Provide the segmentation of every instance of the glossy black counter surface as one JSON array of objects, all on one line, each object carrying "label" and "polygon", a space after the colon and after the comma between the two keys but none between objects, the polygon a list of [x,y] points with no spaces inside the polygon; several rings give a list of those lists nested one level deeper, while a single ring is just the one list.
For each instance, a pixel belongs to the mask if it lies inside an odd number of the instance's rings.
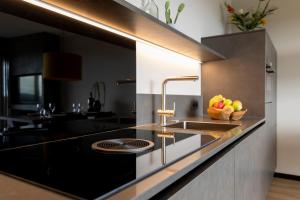
[{"label": "glossy black counter surface", "polygon": [[74,120],[57,122],[38,128],[27,129],[23,130],[11,131],[11,133],[4,135],[0,135],[0,151],[11,148],[35,144],[52,141],[58,140],[87,135],[108,131],[115,130],[128,127],[128,124],[123,124],[110,122],[106,122],[102,120],[92,120],[84,119],[82,120]]},{"label": "glossy black counter surface", "polygon": [[[105,197],[112,194],[120,189],[145,177],[163,168],[189,154],[209,144],[216,139],[212,136],[197,134],[173,133],[174,139],[166,138],[166,160],[162,161],[162,139],[160,136],[161,132],[153,131],[128,129],[115,131],[53,142],[25,147],[0,151],[0,157],[1,161],[0,168],[1,171],[36,183],[70,195],[75,198],[92,199]],[[116,138],[137,138],[149,140],[155,143],[153,148],[142,153],[134,154],[125,154],[107,153],[94,151],[91,147],[92,143],[102,140]]]}]

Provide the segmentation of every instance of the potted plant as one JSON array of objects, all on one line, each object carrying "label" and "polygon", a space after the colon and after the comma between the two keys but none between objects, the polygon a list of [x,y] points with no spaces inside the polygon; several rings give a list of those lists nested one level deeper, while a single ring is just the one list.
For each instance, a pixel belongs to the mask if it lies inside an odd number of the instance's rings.
[{"label": "potted plant", "polygon": [[170,0],[166,0],[165,5],[165,13],[166,23],[170,25],[172,25],[176,24],[179,16],[184,9],[185,8],[185,4],[183,3],[181,3],[178,7],[176,16],[174,20],[172,19],[171,14],[170,4]]},{"label": "potted plant", "polygon": [[265,27],[267,23],[266,17],[269,15],[273,14],[278,8],[275,7],[269,8],[269,5],[271,0],[265,1],[267,0],[259,0],[257,8],[254,12],[248,11],[243,11],[245,10],[241,9],[238,11],[231,5],[225,2],[225,6],[227,11],[230,15],[229,23],[234,25],[241,31],[249,31]]}]

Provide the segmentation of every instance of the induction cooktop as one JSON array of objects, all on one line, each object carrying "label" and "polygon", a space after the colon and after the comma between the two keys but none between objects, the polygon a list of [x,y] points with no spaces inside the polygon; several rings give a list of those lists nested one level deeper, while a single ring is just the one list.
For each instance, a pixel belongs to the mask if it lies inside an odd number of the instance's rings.
[{"label": "induction cooktop", "polygon": [[[180,159],[200,149],[217,140],[218,139],[208,135],[179,133],[160,131],[154,131],[130,129],[121,130],[58,141],[1,151],[0,156],[1,162],[0,167],[0,171],[29,181],[79,199],[100,199],[105,198],[117,192],[121,189],[134,183],[158,171]],[[149,148],[144,148],[140,151],[110,151],[94,148],[99,146],[111,149],[123,149],[141,147],[136,145],[147,145],[143,143],[129,143],[136,141],[146,141],[151,144]],[[103,145],[101,141],[113,141],[113,143]]]}]

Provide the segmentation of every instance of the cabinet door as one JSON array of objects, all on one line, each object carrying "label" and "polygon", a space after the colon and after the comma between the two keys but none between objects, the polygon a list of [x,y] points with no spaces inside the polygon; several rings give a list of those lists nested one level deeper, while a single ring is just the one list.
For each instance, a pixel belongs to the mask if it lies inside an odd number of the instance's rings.
[{"label": "cabinet door", "polygon": [[234,150],[235,150],[235,200],[265,200],[268,191],[273,177],[274,167],[276,152],[274,148],[276,149],[274,138],[274,133],[268,130],[274,130],[268,128],[268,123],[265,123],[254,131],[254,132],[237,145]]},{"label": "cabinet door", "polygon": [[36,33],[34,34],[30,34],[25,36],[15,37],[10,39],[8,43],[9,48],[8,49],[10,56],[11,73],[16,76],[20,75],[33,74],[41,74],[43,70],[43,52],[57,52],[59,49],[59,37],[55,35],[47,33]]},{"label": "cabinet door", "polygon": [[232,150],[226,154],[211,166],[199,175],[186,185],[180,190],[169,198],[172,200],[234,200],[234,151]]},{"label": "cabinet door", "polygon": [[[266,142],[265,142],[267,147],[266,160],[267,162],[266,175],[268,179],[269,184],[271,184],[271,183],[276,166],[277,143],[276,136],[276,105],[274,102],[270,104],[266,104],[266,138]],[[267,190],[269,189],[268,187]]]},{"label": "cabinet door", "polygon": [[257,156],[255,157],[256,161],[256,175],[258,178],[256,184],[256,190],[260,192],[258,198],[261,199],[266,199],[266,197],[268,190],[270,183],[271,185],[269,173],[270,169],[270,159],[269,155],[270,143],[270,137],[267,131],[267,127],[266,124],[264,124],[256,130],[256,154]]},{"label": "cabinet door", "polygon": [[257,130],[250,135],[242,141],[234,148],[235,152],[235,200],[260,200],[261,192],[255,183],[259,183],[259,178],[257,166],[258,164],[257,159],[256,159],[258,151],[257,146],[258,148],[257,142],[259,142]]}]

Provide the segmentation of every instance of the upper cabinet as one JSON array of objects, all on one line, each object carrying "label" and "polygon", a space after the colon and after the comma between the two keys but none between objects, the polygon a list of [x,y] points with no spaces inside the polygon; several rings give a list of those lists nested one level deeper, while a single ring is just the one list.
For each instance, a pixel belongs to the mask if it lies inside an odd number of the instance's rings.
[{"label": "upper cabinet", "polygon": [[8,46],[6,49],[6,51],[9,55],[12,75],[17,76],[32,74],[41,74],[43,70],[42,68],[43,64],[43,59],[42,55],[46,52],[55,52],[59,51],[59,38],[55,35],[47,33],[34,33],[36,34],[24,35],[26,36],[15,37],[7,39]]},{"label": "upper cabinet", "polygon": [[224,56],[169,26],[128,3],[122,0],[97,1],[89,0],[47,0],[37,1],[33,0],[17,1],[4,0],[0,2],[1,10],[13,14],[43,23],[54,26],[60,26],[71,31],[84,32],[95,37],[100,37],[104,40],[113,43],[129,47],[133,47],[132,42],[139,41],[144,41],[176,52],[191,58],[204,62],[219,60],[224,59]]}]

